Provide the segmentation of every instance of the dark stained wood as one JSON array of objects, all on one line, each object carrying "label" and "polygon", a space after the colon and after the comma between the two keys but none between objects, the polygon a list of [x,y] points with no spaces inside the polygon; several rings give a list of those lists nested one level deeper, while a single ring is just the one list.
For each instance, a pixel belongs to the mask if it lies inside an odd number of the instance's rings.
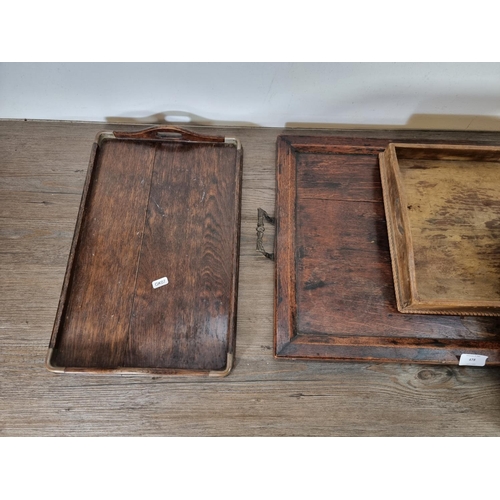
[{"label": "dark stained wood", "polygon": [[380,157],[381,174],[386,211],[398,310],[405,313],[479,315],[500,315],[500,148],[489,146],[417,145],[391,144]]},{"label": "dark stained wood", "polygon": [[148,145],[105,141],[97,155],[95,168],[89,168],[86,196],[82,200],[82,208],[61,299],[58,318],[62,327],[58,340],[54,337],[51,342],[51,347],[57,347],[52,363],[56,366],[69,367],[88,367],[90,363],[95,368],[122,366],[124,355],[124,344],[127,338],[132,302],[130,291],[134,289],[136,269],[141,245],[141,235],[149,188],[149,181],[154,159],[154,151]]},{"label": "dark stained wood", "polygon": [[173,126],[157,126],[138,131],[115,131],[114,134],[116,138],[123,139],[141,139],[158,140],[163,141],[167,139],[172,142],[177,141],[205,142],[212,143],[224,142],[224,137],[220,136],[202,135],[188,130]]},{"label": "dark stained wood", "polygon": [[[229,319],[232,315],[233,301],[233,273],[234,257],[232,253],[237,247],[235,184],[236,147],[177,144],[163,144],[158,148],[150,195],[130,329],[127,365],[155,367],[166,365],[178,369],[221,370],[226,366],[230,328]],[[168,277],[169,285],[156,289],[152,289],[151,282],[164,276]]]},{"label": "dark stained wood", "polygon": [[281,136],[278,140],[276,215],[276,274],[275,355],[279,358],[366,360],[457,364],[461,354],[470,352],[489,356],[487,364],[500,364],[500,319],[450,316],[406,315],[398,313],[394,288],[378,158],[390,142],[390,136],[385,139]]},{"label": "dark stained wood", "polygon": [[[181,131],[182,140],[167,138],[151,140],[153,134],[176,132],[179,128],[153,128],[137,134],[114,133],[114,138],[105,133],[94,147],[81,207],[49,353],[48,367],[54,371],[139,372],[162,374],[185,374],[226,375],[231,368],[234,349],[238,264],[241,167],[241,150],[237,143]],[[168,277],[169,284],[155,289],[151,282]]]}]

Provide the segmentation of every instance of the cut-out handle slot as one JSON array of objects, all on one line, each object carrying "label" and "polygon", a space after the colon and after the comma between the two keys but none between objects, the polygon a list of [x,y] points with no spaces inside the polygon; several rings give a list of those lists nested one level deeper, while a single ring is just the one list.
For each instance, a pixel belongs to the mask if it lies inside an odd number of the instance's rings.
[{"label": "cut-out handle slot", "polygon": [[181,138],[182,136],[182,134],[173,132],[158,132],[157,135],[160,138]]}]

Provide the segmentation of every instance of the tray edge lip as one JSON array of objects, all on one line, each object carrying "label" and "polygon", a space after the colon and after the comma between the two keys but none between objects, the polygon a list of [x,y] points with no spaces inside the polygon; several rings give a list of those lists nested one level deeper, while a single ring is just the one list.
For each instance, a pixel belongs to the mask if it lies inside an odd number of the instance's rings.
[{"label": "tray edge lip", "polygon": [[231,372],[234,365],[234,357],[233,353],[227,352],[226,366],[219,370],[205,370],[164,368],[160,367],[156,368],[124,367],[112,368],[82,367],[69,367],[57,366],[52,364],[52,356],[56,349],[49,348],[46,355],[45,362],[45,366],[48,371],[57,374],[96,375],[105,375],[109,376],[116,375],[120,376],[127,375],[162,377],[184,377],[201,376],[213,378],[222,378],[227,376]]},{"label": "tray edge lip", "polygon": [[389,196],[387,186],[387,170],[391,167],[386,164],[386,150],[378,155],[379,161],[379,168],[382,188],[382,192],[384,209],[390,254],[391,256],[391,261],[392,275],[395,292],[396,305],[399,312],[404,312],[401,295],[402,291],[400,286],[399,271],[396,260],[393,256],[397,252],[396,250],[394,230],[389,211]]}]

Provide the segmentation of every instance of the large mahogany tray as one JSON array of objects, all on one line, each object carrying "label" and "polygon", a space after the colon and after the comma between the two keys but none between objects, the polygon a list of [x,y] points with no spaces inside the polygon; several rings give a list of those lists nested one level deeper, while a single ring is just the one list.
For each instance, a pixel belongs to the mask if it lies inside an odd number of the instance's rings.
[{"label": "large mahogany tray", "polygon": [[157,127],[136,133],[108,132],[100,134],[94,144],[66,274],[47,359],[47,367],[54,372],[135,373],[167,375],[227,375],[231,369],[235,345],[240,213],[241,159],[242,152],[238,140],[197,134],[172,127]]},{"label": "large mahogany tray", "polygon": [[500,315],[500,148],[491,146],[430,145],[410,144],[391,144],[380,156],[381,176],[389,236],[398,310],[409,313],[480,315]]},{"label": "large mahogany tray", "polygon": [[487,365],[500,364],[500,317],[405,314],[398,312],[395,295],[378,157],[398,135],[388,132],[386,138],[344,137],[282,136],[278,138],[275,259],[276,280],[275,303],[275,357],[332,360],[362,360],[457,364],[462,353],[488,356]]}]

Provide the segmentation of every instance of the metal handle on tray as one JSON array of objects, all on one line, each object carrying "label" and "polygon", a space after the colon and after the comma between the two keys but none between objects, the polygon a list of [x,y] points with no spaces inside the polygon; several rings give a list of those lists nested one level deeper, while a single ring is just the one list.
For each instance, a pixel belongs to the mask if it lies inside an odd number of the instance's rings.
[{"label": "metal handle on tray", "polygon": [[274,260],[274,253],[270,253],[265,251],[263,243],[263,237],[265,230],[264,224],[264,220],[274,225],[275,223],[275,218],[269,216],[262,208],[258,208],[258,219],[256,231],[257,231],[257,240],[256,249],[263,254],[263,255],[271,260]]}]

